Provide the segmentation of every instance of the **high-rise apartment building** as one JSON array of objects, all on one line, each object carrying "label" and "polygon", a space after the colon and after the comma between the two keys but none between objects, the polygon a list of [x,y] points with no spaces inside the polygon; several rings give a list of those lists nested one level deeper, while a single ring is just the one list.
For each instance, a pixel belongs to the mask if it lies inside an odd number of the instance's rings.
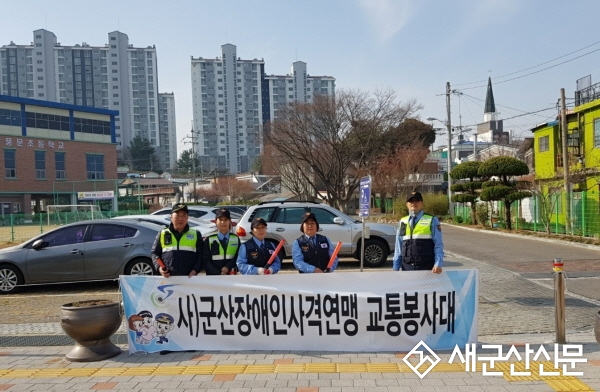
[{"label": "high-rise apartment building", "polygon": [[161,166],[164,170],[172,173],[176,170],[177,152],[176,125],[175,108],[175,99],[173,93],[158,93],[158,109],[160,146],[157,148],[158,158]]},{"label": "high-rise apartment building", "polygon": [[268,84],[270,103],[270,119],[277,119],[277,113],[278,109],[294,102],[311,103],[316,95],[334,95],[335,91],[335,78],[328,76],[312,76],[307,74],[307,64],[301,61],[297,61],[292,64],[290,75],[270,75],[266,77]]},{"label": "high-rise apartment building", "polygon": [[291,74],[283,76],[266,76],[264,59],[243,60],[237,56],[236,45],[226,44],[221,46],[221,56],[214,59],[191,58],[194,129],[197,144],[196,148],[202,171],[206,173],[216,170],[222,171],[227,170],[231,174],[250,171],[255,160],[262,152],[263,125],[277,117],[277,110],[292,102],[311,102],[315,94],[335,94],[335,79],[331,77],[312,77],[307,74],[306,63],[298,61],[293,64]]},{"label": "high-rise apartment building", "polygon": [[70,104],[115,110],[119,111],[115,126],[116,130],[117,152],[120,159],[127,159],[127,148],[134,137],[139,136],[148,140],[157,151],[161,148],[161,138],[159,134],[159,113],[156,48],[150,45],[144,48],[131,45],[126,34],[116,31],[108,34],[108,43],[103,46],[91,46],[85,43],[65,47],[59,43],[55,34],[43,29],[34,31],[34,41],[29,45],[20,45],[13,43],[0,47],[0,94],[22,97],[26,97]]}]

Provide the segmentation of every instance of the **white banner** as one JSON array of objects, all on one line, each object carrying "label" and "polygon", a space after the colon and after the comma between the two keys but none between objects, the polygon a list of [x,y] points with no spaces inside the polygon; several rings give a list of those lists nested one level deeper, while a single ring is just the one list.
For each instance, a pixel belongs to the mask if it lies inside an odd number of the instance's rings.
[{"label": "white banner", "polygon": [[106,199],[110,199],[114,198],[114,191],[95,191],[93,192],[78,192],[78,199],[81,200],[91,200]]},{"label": "white banner", "polygon": [[446,349],[477,342],[478,270],[449,270],[437,276],[429,271],[399,272],[360,272],[321,274],[286,274],[255,276],[218,276],[172,277],[120,276],[128,327],[129,352],[156,352],[162,350],[226,350],[233,351],[256,350],[345,351],[410,351],[421,339],[433,350]]}]

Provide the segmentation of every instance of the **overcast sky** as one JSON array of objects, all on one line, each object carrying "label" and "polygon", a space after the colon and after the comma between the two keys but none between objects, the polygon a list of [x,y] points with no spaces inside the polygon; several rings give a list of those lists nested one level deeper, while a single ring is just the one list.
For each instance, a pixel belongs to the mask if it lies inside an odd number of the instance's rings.
[{"label": "overcast sky", "polygon": [[[530,136],[531,127],[555,117],[560,88],[565,88],[568,102],[572,104],[577,79],[592,74],[592,83],[600,81],[600,37],[599,30],[600,0],[561,1],[547,0],[305,0],[301,1],[245,0],[130,1],[6,0],[1,2],[0,45],[11,43],[27,44],[33,41],[33,31],[42,27],[52,31],[63,46],[85,42],[93,46],[104,46],[109,32],[118,30],[128,35],[130,43],[136,47],[157,46],[159,92],[175,92],[179,154],[184,147],[181,141],[190,132],[192,116],[190,56],[212,58],[219,56],[222,43],[236,44],[238,56],[244,59],[263,58],[267,74],[288,74],[293,61],[307,62],[309,74],[335,76],[337,89],[394,89],[399,100],[414,98],[425,107],[419,113],[422,120],[430,116],[446,120],[445,85],[447,81],[463,95],[452,95],[452,124],[470,126],[482,122],[487,79],[491,74],[498,117],[505,119],[505,129],[512,129],[518,137]],[[442,134],[435,145],[444,144],[446,139]],[[538,113],[515,117],[530,112]]]}]

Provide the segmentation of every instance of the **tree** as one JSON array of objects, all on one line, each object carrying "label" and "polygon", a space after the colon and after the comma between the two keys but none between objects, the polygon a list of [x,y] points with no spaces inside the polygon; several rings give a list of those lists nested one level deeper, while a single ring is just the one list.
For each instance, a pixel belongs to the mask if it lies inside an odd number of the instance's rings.
[{"label": "tree", "polygon": [[240,201],[244,204],[256,194],[256,190],[249,181],[240,181],[233,177],[220,177],[214,185],[215,191],[224,199],[230,202]]},{"label": "tree", "polygon": [[423,146],[421,141],[414,140],[412,144],[397,147],[395,151],[391,154],[384,156],[371,168],[373,193],[379,193],[381,197],[382,212],[384,212],[386,195],[395,200],[399,195],[406,194],[422,185],[428,180],[427,176],[432,173],[426,173],[424,164],[429,152],[427,148]]},{"label": "tree", "polygon": [[139,136],[136,136],[131,142],[128,148],[133,170],[144,171],[151,171],[157,169],[157,160],[155,156],[155,150],[147,139],[143,139]]},{"label": "tree", "polygon": [[193,196],[197,203],[197,199],[206,199],[209,204],[212,205],[218,204],[222,199],[221,195],[214,185],[210,187],[202,187],[196,190],[196,194]]},{"label": "tree", "polygon": [[397,102],[395,93],[389,90],[376,92],[372,95],[356,90],[342,90],[333,96],[316,96],[313,103],[294,103],[278,111],[278,119],[272,123],[268,141],[272,146],[275,154],[285,157],[286,169],[300,177],[313,194],[321,194],[329,204],[343,211],[347,211],[347,203],[359,185],[361,177],[365,175],[376,159],[381,156],[382,136],[391,129],[395,128],[421,108],[413,99],[407,102]]},{"label": "tree", "polygon": [[197,157],[194,157],[193,149],[189,149],[182,152],[177,162],[177,170],[182,174],[192,174],[194,171],[194,166],[197,173],[199,170],[199,161]]},{"label": "tree", "polygon": [[469,162],[465,162],[458,165],[451,170],[450,175],[453,180],[463,180],[462,182],[454,183],[451,188],[452,191],[461,193],[452,195],[452,202],[470,203],[471,209],[471,220],[473,224],[477,224],[477,215],[476,210],[477,206],[476,201],[482,186],[482,181],[476,179],[480,178],[479,173],[481,162],[473,161]]},{"label": "tree", "polygon": [[536,198],[536,207],[539,212],[539,216],[545,228],[547,234],[551,233],[552,214],[558,214],[558,207],[564,191],[564,180],[546,181],[537,180],[532,183],[529,190]]},{"label": "tree", "polygon": [[478,172],[479,177],[495,178],[482,184],[481,200],[486,201],[503,201],[505,209],[505,217],[507,228],[512,230],[511,211],[510,207],[513,202],[519,200],[532,196],[531,192],[523,189],[525,188],[524,184],[516,180],[515,177],[529,174],[529,169],[525,163],[515,158],[506,156],[498,156],[481,163]]}]

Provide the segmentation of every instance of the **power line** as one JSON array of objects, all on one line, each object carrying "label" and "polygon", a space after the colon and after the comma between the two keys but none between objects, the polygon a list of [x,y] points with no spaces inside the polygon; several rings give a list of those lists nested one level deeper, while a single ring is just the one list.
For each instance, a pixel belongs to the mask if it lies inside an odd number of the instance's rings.
[{"label": "power line", "polygon": [[[507,108],[518,111],[522,112],[520,114],[505,118],[502,118],[502,120],[508,120],[521,117],[532,115],[534,115],[538,113],[550,110],[556,110],[556,106],[552,106],[552,107],[545,108],[527,112],[524,112],[518,109],[515,109],[508,107]],[[467,94],[462,94],[466,97],[465,98],[469,100],[473,103],[483,108],[484,107],[477,102],[473,101],[475,100],[479,100],[478,98],[471,96]],[[478,125],[476,124],[468,124],[470,125],[465,125],[465,127],[470,127]]]},{"label": "power line", "polygon": [[[548,61],[538,64],[534,66],[530,67],[503,75],[494,78],[496,85],[496,80],[509,76],[523,72],[542,66],[560,59],[571,55],[586,49],[596,45],[600,43],[600,41],[596,42],[584,47],[564,55],[560,56]],[[472,84],[481,83],[487,82],[487,80],[483,80],[479,81],[472,82],[466,83],[456,84],[453,86],[464,86]],[[568,62],[598,51],[599,49],[593,51],[577,57],[573,59],[554,65],[556,66],[561,65]],[[534,73],[536,73],[553,67],[549,67]],[[477,88],[476,86],[471,88]],[[509,80],[514,80],[513,78]],[[525,75],[523,76],[529,76]]]},{"label": "power line", "polygon": [[[580,58],[596,52],[600,51],[600,48],[593,51],[587,53],[566,61],[547,67],[537,71],[513,78],[497,82],[498,81],[494,81],[494,85],[500,84],[511,81],[519,79],[539,73],[544,71],[564,64]],[[476,88],[487,87],[487,85],[482,85],[478,86],[465,88],[463,90],[473,89]]]},{"label": "power line", "polygon": [[[530,112],[525,111],[520,109],[513,108],[505,105],[500,104],[496,104],[496,106],[503,107],[507,109],[513,110],[517,112],[523,113],[524,115],[529,114],[533,114],[537,113],[541,111],[550,110],[548,109],[542,109]],[[468,94],[462,94],[463,96],[473,99],[473,100],[484,101],[484,100]]]}]

